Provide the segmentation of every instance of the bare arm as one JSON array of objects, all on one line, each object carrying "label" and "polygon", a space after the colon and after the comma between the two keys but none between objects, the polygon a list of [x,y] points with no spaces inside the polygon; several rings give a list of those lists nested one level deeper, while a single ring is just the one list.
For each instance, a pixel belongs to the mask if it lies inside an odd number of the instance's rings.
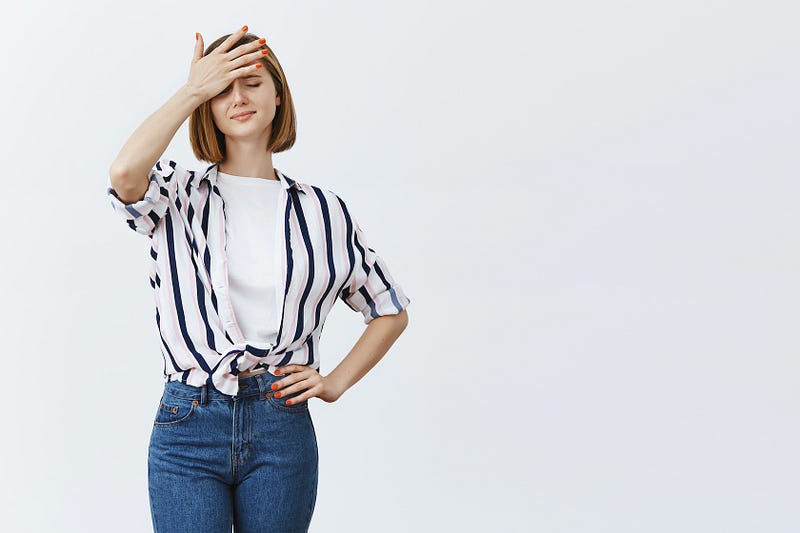
[{"label": "bare arm", "polygon": [[162,106],[148,117],[131,135],[110,167],[109,174],[111,185],[124,203],[131,203],[141,200],[147,191],[149,183],[149,172],[164,152],[179,128],[197,107],[204,101],[197,91],[193,91],[188,85],[184,85]]},{"label": "bare arm", "polygon": [[404,310],[398,314],[382,316],[373,319],[367,326],[365,330],[347,356],[324,378],[334,385],[335,397],[339,397],[348,389],[357,382],[380,361],[408,325],[408,312]]},{"label": "bare arm", "polygon": [[109,174],[111,185],[123,202],[130,203],[142,200],[148,188],[150,171],[164,152],[180,126],[198,106],[224,89],[236,78],[250,74],[257,68],[263,66],[261,62],[251,63],[263,57],[260,49],[264,43],[264,39],[253,41],[228,52],[231,46],[247,32],[246,25],[232,34],[205,57],[202,37],[198,32],[188,80],[166,103],[147,118],[131,135],[110,167]]},{"label": "bare arm", "polygon": [[365,330],[352,349],[333,371],[324,377],[316,370],[306,365],[293,364],[285,365],[276,369],[276,375],[286,375],[282,379],[270,385],[277,398],[296,392],[302,393],[286,402],[298,403],[315,396],[329,403],[338,399],[380,361],[408,325],[408,313],[404,308],[399,314],[379,316],[370,321]]}]

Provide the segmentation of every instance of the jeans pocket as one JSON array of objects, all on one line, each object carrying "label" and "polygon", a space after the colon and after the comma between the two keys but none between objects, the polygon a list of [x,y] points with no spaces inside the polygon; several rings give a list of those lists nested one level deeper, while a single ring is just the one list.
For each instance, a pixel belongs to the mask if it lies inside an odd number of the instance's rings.
[{"label": "jeans pocket", "polygon": [[160,400],[154,422],[154,427],[170,427],[182,424],[191,419],[197,410],[198,400],[194,399],[175,396],[165,391]]},{"label": "jeans pocket", "polygon": [[[305,400],[295,403],[294,398],[305,392],[305,390],[289,394],[287,395],[284,393],[281,398],[275,398],[273,393],[269,395],[269,401],[272,406],[282,411],[294,413],[302,413],[308,411],[308,400]],[[293,400],[291,405],[286,405],[285,402],[288,398]]]}]

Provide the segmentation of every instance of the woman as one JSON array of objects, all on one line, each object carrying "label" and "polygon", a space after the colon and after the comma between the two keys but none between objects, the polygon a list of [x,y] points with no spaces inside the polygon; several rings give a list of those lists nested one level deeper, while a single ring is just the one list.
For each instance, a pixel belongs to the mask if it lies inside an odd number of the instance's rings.
[{"label": "woman", "polygon": [[[107,193],[113,207],[135,231],[151,237],[150,283],[154,290],[157,322],[164,361],[165,386],[154,421],[148,456],[148,482],[153,525],[156,532],[197,531],[278,532],[307,531],[315,507],[318,473],[317,441],[307,402],[312,396],[333,403],[379,361],[406,327],[409,299],[394,281],[384,261],[367,244],[364,233],[342,199],[332,191],[291,179],[272,165],[272,153],[289,149],[295,141],[295,115],[291,95],[282,68],[269,47],[245,27],[218,39],[205,50],[199,33],[187,83],[132,134],[111,166]],[[318,345],[325,318],[338,298],[363,315],[367,328],[350,353],[327,376],[320,375]],[[191,144],[198,159],[213,163],[203,171],[191,171],[160,155],[189,115]]]}]

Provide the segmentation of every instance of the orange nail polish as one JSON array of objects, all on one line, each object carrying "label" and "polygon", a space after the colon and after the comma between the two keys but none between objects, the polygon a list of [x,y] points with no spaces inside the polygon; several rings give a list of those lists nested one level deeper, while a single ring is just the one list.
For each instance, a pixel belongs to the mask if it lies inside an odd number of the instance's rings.
[{"label": "orange nail polish", "polygon": [[248,30],[248,26],[246,25],[245,24],[242,28],[242,31],[246,32]]},{"label": "orange nail polish", "polygon": [[274,373],[276,374],[274,375],[280,375],[280,371],[281,373],[280,369],[276,369]]},{"label": "orange nail polish", "polygon": [[260,44],[265,44],[266,40],[265,38],[261,38],[259,41]]},{"label": "orange nail polish", "polygon": [[292,404],[291,400],[287,400],[286,403],[286,405],[290,405]]},{"label": "orange nail polish", "polygon": [[267,50],[262,50],[262,54],[266,55],[267,54],[270,52]]},{"label": "orange nail polish", "polygon": [[199,34],[200,33],[196,32],[196,40],[199,40]]}]

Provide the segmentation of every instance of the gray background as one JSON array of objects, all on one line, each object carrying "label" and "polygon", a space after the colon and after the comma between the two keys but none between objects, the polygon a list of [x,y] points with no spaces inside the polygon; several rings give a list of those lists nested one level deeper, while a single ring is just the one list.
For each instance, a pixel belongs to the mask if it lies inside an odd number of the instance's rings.
[{"label": "gray background", "polygon": [[[3,436],[0,457],[0,528],[4,531],[149,532],[146,450],[162,384],[162,364],[147,269],[149,240],[127,228],[105,198],[108,167],[131,132],[186,81],[196,30],[209,42],[243,25],[266,38],[286,70],[299,118],[297,145],[273,160],[290,177],[332,189],[348,201],[370,240],[412,300],[409,327],[382,361],[335,404],[310,400],[320,448],[320,485],[312,531],[389,532],[414,531],[661,532],[795,532],[799,530],[798,329],[798,194],[798,12],[791,2],[469,2],[143,2],[120,4],[102,2],[4,3],[1,25],[4,183],[2,215]],[[341,360],[364,329],[361,318],[340,302],[328,318],[321,346],[323,375]],[[191,154],[186,121],[165,154],[190,168],[204,168]]]}]

